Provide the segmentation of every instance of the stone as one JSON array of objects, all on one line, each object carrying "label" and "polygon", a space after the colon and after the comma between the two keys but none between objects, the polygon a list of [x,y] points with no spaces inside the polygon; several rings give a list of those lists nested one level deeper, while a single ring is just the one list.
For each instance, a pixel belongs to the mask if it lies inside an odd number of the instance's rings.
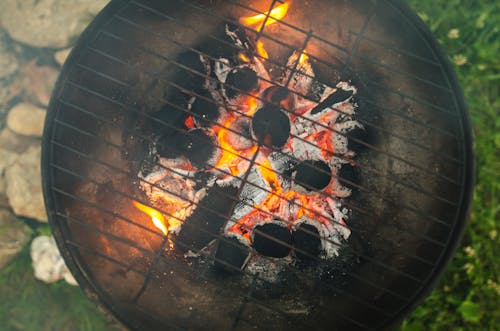
[{"label": "stone", "polygon": [[15,55],[10,52],[7,45],[7,41],[4,34],[0,29],[0,79],[3,79],[13,74],[18,70],[19,64],[17,59]]},{"label": "stone", "polygon": [[0,209],[0,269],[1,269],[18,254],[30,239],[30,231],[29,227],[19,220],[9,211],[5,209]]},{"label": "stone", "polygon": [[48,66],[39,66],[33,61],[23,66],[17,79],[18,86],[20,86],[25,98],[33,103],[47,106],[50,100],[51,95],[59,73],[59,71],[52,67]]},{"label": "stone", "polygon": [[17,156],[15,160],[6,170],[5,177],[7,186],[6,191],[11,207],[16,215],[22,216],[38,220],[44,222],[48,221],[43,198],[41,180],[41,169],[40,165],[41,151],[41,146],[36,147],[31,147],[25,152]]},{"label": "stone", "polygon": [[64,49],[59,51],[54,54],[54,58],[57,63],[61,66],[63,66],[67,59],[72,49],[73,48],[67,48],[69,49]]},{"label": "stone", "polygon": [[21,154],[31,147],[35,147],[40,146],[41,143],[39,138],[34,137],[24,136],[17,134],[8,128],[4,128],[4,129],[0,131],[0,149],[15,153],[16,154]]},{"label": "stone", "polygon": [[20,103],[13,107],[10,111],[7,117],[7,127],[16,133],[22,135],[26,136],[41,137],[43,132],[46,110],[29,103]]},{"label": "stone", "polygon": [[47,283],[52,283],[64,279],[68,284],[76,286],[78,284],[67,267],[60,253],[53,237],[43,236],[39,236],[33,240],[30,249],[30,254],[32,261],[32,265],[34,269],[34,274],[35,278]]},{"label": "stone", "polygon": [[12,164],[16,157],[16,154],[7,150],[0,149],[0,208],[10,208],[10,204],[8,203],[8,199],[6,193],[6,185],[5,172],[8,167]]},{"label": "stone", "polygon": [[93,16],[101,10],[110,0],[2,0],[0,3],[0,20],[4,28],[14,40],[36,47],[61,48],[68,47],[75,37],[79,35],[90,22]]}]

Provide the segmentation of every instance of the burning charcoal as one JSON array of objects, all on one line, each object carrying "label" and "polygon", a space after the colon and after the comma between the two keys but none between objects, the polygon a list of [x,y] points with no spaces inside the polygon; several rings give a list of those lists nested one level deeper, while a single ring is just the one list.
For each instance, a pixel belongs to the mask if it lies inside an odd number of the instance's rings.
[{"label": "burning charcoal", "polygon": [[340,88],[333,93],[326,98],[326,99],[311,110],[311,114],[313,115],[320,112],[329,107],[331,107],[350,98],[353,94],[353,91],[349,90],[344,90]]},{"label": "burning charcoal", "polygon": [[296,168],[295,182],[308,190],[308,191],[315,190],[319,191],[327,187],[330,182],[331,178],[331,170],[329,166],[323,161],[317,160],[308,160],[299,164]]},{"label": "burning charcoal", "polygon": [[237,188],[232,187],[224,188],[224,190],[216,186],[208,190],[204,198],[199,202],[198,206],[190,217],[186,219],[176,239],[177,242],[182,242],[183,245],[179,248],[185,251],[191,250],[196,252],[207,246],[219,234],[227,219],[224,215],[231,213],[232,206],[237,202],[228,197],[236,197]]},{"label": "burning charcoal", "polygon": [[250,120],[245,117],[241,117],[236,120],[231,124],[230,129],[227,133],[227,140],[230,144],[233,149],[237,150],[243,150],[248,149],[252,147],[254,143],[251,139],[250,126]]},{"label": "burning charcoal", "polygon": [[179,136],[176,144],[176,148],[189,159],[192,164],[200,168],[204,168],[210,165],[210,160],[212,160],[217,150],[213,139],[200,129],[193,129],[188,131],[184,134]]},{"label": "burning charcoal", "polygon": [[[292,242],[290,231],[285,225],[281,225],[274,223],[268,223],[268,224],[257,226],[254,230],[253,246],[257,252],[265,256],[279,258],[286,257],[289,253],[291,249],[290,247]],[[262,234],[268,235],[266,237]]]},{"label": "burning charcoal", "polygon": [[282,148],[286,143],[290,134],[290,121],[287,115],[276,106],[267,104],[255,113],[252,120],[252,131],[255,138],[260,144],[270,147]]},{"label": "burning charcoal", "polygon": [[235,238],[226,238],[219,240],[216,251],[215,256],[215,265],[224,269],[231,271],[242,270],[245,266],[248,261],[250,254],[249,248],[245,246]]},{"label": "burning charcoal", "polygon": [[351,165],[352,164],[343,164],[339,170],[338,169],[337,176],[339,181],[341,185],[352,189],[353,187],[354,186],[349,183],[351,182],[355,183],[357,179],[357,173],[356,168]]},{"label": "burning charcoal", "polygon": [[295,254],[298,259],[306,261],[307,260],[314,260],[314,257],[318,257],[321,250],[321,241],[320,237],[319,232],[316,227],[312,225],[302,223],[293,233],[293,242],[295,249]]},{"label": "burning charcoal", "polygon": [[[358,127],[348,132],[347,132],[346,136],[348,136],[348,149],[357,153],[367,147],[367,146],[359,142],[357,142],[360,141],[364,142],[366,139],[367,133],[365,129]],[[357,139],[358,141],[355,141],[354,139]]]},{"label": "burning charcoal", "polygon": [[225,83],[226,85],[226,93],[227,97],[231,99],[235,97],[238,93],[245,92],[251,92],[257,89],[259,80],[256,72],[250,68],[246,67],[233,69],[228,75]]},{"label": "burning charcoal", "polygon": [[169,133],[177,129],[175,128],[182,129],[184,124],[183,121],[185,120],[186,116],[185,112],[180,109],[187,108],[188,98],[185,94],[177,93],[176,95],[169,98],[169,103],[164,105],[160,110],[156,112],[151,114],[151,122],[154,129],[155,133],[162,134]]},{"label": "burning charcoal", "polygon": [[289,93],[287,89],[283,87],[279,86],[271,86],[264,91],[262,95],[262,98],[266,101],[270,103],[278,104],[289,96]]},{"label": "burning charcoal", "polygon": [[[205,79],[203,76],[206,72],[205,67],[201,61],[198,53],[193,51],[187,51],[182,53],[178,56],[177,61],[182,65],[178,66],[175,66],[173,77],[174,77],[173,82],[174,81],[183,89],[197,93],[202,93],[204,89],[203,86]],[[189,70],[184,68],[191,68]]]},{"label": "burning charcoal", "polygon": [[208,99],[212,98],[208,95],[201,97],[197,97],[193,104],[192,103],[191,111],[193,114],[194,119],[198,127],[208,127],[212,125],[218,119],[220,115],[218,108],[218,106],[215,101]]}]

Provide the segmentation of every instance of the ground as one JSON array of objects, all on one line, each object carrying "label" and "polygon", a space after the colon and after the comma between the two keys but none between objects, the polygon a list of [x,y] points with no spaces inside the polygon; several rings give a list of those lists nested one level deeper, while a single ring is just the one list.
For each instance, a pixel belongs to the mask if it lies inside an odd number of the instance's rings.
[{"label": "ground", "polygon": [[[500,2],[493,0],[408,0],[409,4],[415,9],[437,37],[456,69],[469,106],[475,136],[477,171],[477,182],[469,225],[455,257],[435,288],[420,306],[398,328],[405,331],[428,330],[500,330],[500,265],[497,261],[500,254],[500,97]],[[78,288],[62,283],[48,285],[34,280],[28,248],[24,248],[20,255],[0,272],[0,331],[20,330],[95,331],[116,329],[113,323],[94,307]],[[45,226],[32,231],[44,233],[48,231]]]}]

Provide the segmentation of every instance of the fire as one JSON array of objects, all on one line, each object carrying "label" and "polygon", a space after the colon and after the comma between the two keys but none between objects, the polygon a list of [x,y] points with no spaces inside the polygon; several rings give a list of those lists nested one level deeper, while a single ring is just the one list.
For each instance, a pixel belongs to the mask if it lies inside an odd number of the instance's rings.
[{"label": "fire", "polygon": [[[220,127],[213,128],[217,135],[217,140],[220,147],[221,154],[214,169],[218,169],[227,167],[233,176],[237,176],[247,170],[239,166],[242,164],[247,164],[242,157],[249,158],[256,152],[258,147],[256,145],[248,149],[241,151],[236,150],[229,141],[228,134],[231,132],[228,130],[237,118],[233,113]],[[259,101],[255,95],[250,95],[243,97],[240,107],[240,111],[251,117],[257,110],[259,105]]]},{"label": "fire", "polygon": [[254,16],[240,18],[239,22],[243,25],[249,27],[253,27],[256,31],[260,31],[265,20],[268,15],[270,15],[266,22],[265,26],[275,23],[279,20],[283,19],[288,11],[289,5],[288,3],[284,3],[274,8],[269,12],[263,14],[259,14]]},{"label": "fire", "polygon": [[309,58],[310,57],[306,54],[306,50],[304,50],[301,55],[299,59],[299,64],[301,65],[305,63]]},{"label": "fire", "polygon": [[232,116],[222,125],[224,126],[218,128],[217,136],[217,140],[219,144],[221,150],[221,154],[216,165],[215,164],[215,169],[218,169],[226,167],[228,168],[232,176],[237,176],[246,170],[239,167],[242,162],[241,156],[249,157],[255,153],[257,149],[257,146],[253,146],[253,147],[247,150],[241,152],[233,148],[228,139],[229,128],[236,119],[236,117]]},{"label": "fire", "polygon": [[258,41],[256,45],[256,51],[258,55],[262,57],[262,58],[267,60],[269,57],[268,53],[267,52],[264,48],[262,41]]},{"label": "fire", "polygon": [[286,222],[290,230],[294,221],[304,216],[312,218],[325,225],[330,223],[329,219],[322,215],[322,209],[315,206],[321,206],[321,198],[314,194],[301,193],[294,190],[284,190],[279,181],[278,174],[274,171],[268,158],[263,154],[259,154],[260,164],[257,164],[257,168],[267,184],[270,192],[261,204],[255,205],[253,210],[239,220],[228,229],[228,233],[233,233],[238,235],[250,244],[252,240],[251,235],[253,228],[260,223],[265,223],[270,221],[275,217],[272,215],[279,215],[283,216],[282,221]]},{"label": "fire", "polygon": [[251,61],[250,60],[244,53],[240,53],[239,55],[239,59],[243,62],[247,63]]},{"label": "fire", "polygon": [[136,201],[133,201],[134,206],[141,211],[150,216],[153,223],[156,227],[162,231],[164,235],[167,235],[168,231],[168,229],[163,214],[155,209],[148,206],[142,204]]}]

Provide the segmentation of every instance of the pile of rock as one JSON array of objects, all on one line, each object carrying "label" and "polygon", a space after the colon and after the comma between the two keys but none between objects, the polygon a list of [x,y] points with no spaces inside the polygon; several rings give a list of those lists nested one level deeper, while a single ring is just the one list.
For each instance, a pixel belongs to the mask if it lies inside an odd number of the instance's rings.
[{"label": "pile of rock", "polygon": [[[99,10],[103,8],[109,0],[40,0],[36,1],[14,0],[1,0],[0,5],[0,269],[13,259],[17,254],[31,239],[32,232],[22,219],[26,219],[48,222],[42,195],[40,162],[41,152],[41,139],[47,106],[60,69],[70,52],[72,43]],[[39,237],[32,241],[31,252],[36,277],[47,282],[53,282],[63,278],[71,284],[76,284],[63,261],[52,238],[48,237]]]}]

